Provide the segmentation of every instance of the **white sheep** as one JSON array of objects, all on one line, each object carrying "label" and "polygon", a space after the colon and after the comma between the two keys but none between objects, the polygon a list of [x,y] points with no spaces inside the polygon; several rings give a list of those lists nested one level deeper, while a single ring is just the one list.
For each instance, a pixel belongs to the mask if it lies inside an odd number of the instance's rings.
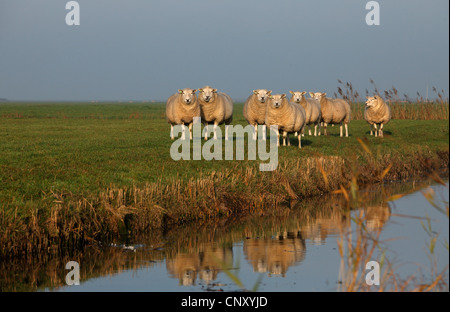
[{"label": "white sheep", "polygon": [[200,105],[201,111],[201,118],[206,127],[205,136],[205,140],[209,139],[208,138],[208,126],[210,123],[214,123],[214,139],[217,139],[216,129],[218,125],[225,124],[225,140],[228,140],[228,125],[232,122],[233,112],[233,102],[230,96],[225,93],[216,91],[218,90],[209,86],[204,87],[199,89],[199,95],[198,100]]},{"label": "white sheep", "polygon": [[319,101],[315,99],[306,99],[305,97],[306,91],[300,92],[289,91],[292,95],[290,102],[303,107],[305,111],[306,125],[309,125],[309,135],[312,135],[311,130],[311,126],[314,125],[314,136],[317,136],[317,129],[319,126],[319,134],[320,132],[321,110]]},{"label": "white sheep", "polygon": [[318,92],[314,93],[310,92],[311,97],[319,100],[321,109],[321,112],[324,130],[324,135],[327,135],[327,124],[340,124],[340,136],[343,137],[343,125],[345,126],[346,136],[348,138],[348,123],[350,122],[351,114],[351,109],[349,103],[342,99],[335,99],[327,98],[325,93]]},{"label": "white sheep", "polygon": [[171,131],[170,135],[172,140],[174,139],[174,125],[182,125],[183,127],[182,139],[186,138],[185,137],[185,125],[189,124],[190,139],[192,139],[192,126],[194,117],[200,117],[200,107],[195,93],[198,90],[194,89],[184,88],[186,89],[179,89],[178,92],[169,97],[166,104],[166,117],[167,121],[171,126]]},{"label": "white sheep", "polygon": [[[364,117],[366,121],[370,124],[370,135],[373,135],[373,127],[375,130],[375,137],[379,136],[383,138],[383,126],[389,122],[391,118],[391,112],[390,108],[384,101],[380,96],[376,95],[372,97],[367,97],[366,105],[364,113]],[[377,129],[377,127],[378,126],[381,128]]]},{"label": "white sheep", "polygon": [[290,145],[289,133],[297,133],[299,148],[301,148],[301,133],[303,132],[305,125],[305,110],[299,105],[294,105],[289,102],[285,94],[277,94],[275,95],[270,95],[267,104],[265,123],[267,127],[274,125],[278,125],[277,138],[277,144],[279,147],[279,135],[280,131],[283,131],[283,146],[286,146],[286,136],[288,140],[288,145]]},{"label": "white sheep", "polygon": [[263,125],[263,140],[267,139],[266,138],[266,131],[265,120],[267,101],[268,97],[270,96],[272,91],[264,89],[256,89],[258,90],[253,90],[253,92],[247,99],[244,105],[243,111],[243,115],[250,125],[254,126],[254,132],[253,139],[257,140],[257,130],[258,125]]}]

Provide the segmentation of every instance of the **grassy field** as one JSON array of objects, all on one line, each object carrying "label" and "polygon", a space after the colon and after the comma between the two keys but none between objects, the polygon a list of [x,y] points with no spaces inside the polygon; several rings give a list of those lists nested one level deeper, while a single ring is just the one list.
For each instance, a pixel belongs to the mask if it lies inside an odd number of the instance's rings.
[{"label": "grassy field", "polygon": [[[56,245],[60,247],[62,241],[72,245],[79,241],[100,240],[126,232],[135,233],[170,224],[247,212],[283,204],[290,200],[319,195],[347,185],[355,174],[361,183],[377,182],[383,179],[401,179],[448,167],[449,126],[448,122],[448,105],[435,105],[437,120],[393,120],[386,126],[384,139],[369,137],[369,125],[364,120],[353,120],[349,126],[350,138],[339,138],[339,127],[329,127],[329,137],[304,137],[301,150],[293,146],[279,148],[279,165],[277,171],[264,173],[258,171],[259,161],[173,161],[170,156],[169,126],[165,120],[165,105],[161,103],[0,103],[0,255],[33,252]],[[243,104],[236,104],[233,124],[247,125],[241,113]],[[355,111],[363,104],[353,104]],[[383,172],[389,166],[389,173]]]}]

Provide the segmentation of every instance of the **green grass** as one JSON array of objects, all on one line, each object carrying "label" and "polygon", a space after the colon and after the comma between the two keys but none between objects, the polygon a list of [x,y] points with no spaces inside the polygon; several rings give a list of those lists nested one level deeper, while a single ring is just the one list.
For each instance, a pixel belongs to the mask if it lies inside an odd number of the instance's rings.
[{"label": "green grass", "polygon": [[[78,194],[87,195],[113,185],[120,186],[131,186],[173,177],[189,178],[197,175],[199,171],[209,171],[235,167],[237,162],[223,161],[173,161],[170,156],[169,126],[164,119],[164,104],[78,104],[32,104],[0,105],[0,116],[22,116],[17,118],[0,118],[0,181],[2,185],[0,197],[3,203],[15,198],[14,202],[19,205],[22,201],[36,200],[42,196],[42,192],[53,190],[63,190]],[[383,153],[393,149],[407,153],[427,147],[436,150],[448,144],[449,130],[447,121],[425,121],[393,120],[385,129],[386,139],[369,138],[367,122],[357,120],[350,123],[350,138],[338,138],[339,127],[329,127],[331,135],[318,137],[304,136],[303,141],[303,148],[300,152],[295,146],[279,148],[279,159],[290,157],[310,157],[316,154],[346,156],[353,150],[359,149],[360,145],[356,138],[368,137],[373,147]],[[242,115],[242,104],[235,107],[234,123],[247,124]],[[237,165],[249,165],[248,161],[239,161]]]},{"label": "green grass", "polygon": [[[291,165],[305,166],[307,160],[321,156],[338,156],[343,159],[357,159],[362,165],[379,162],[378,173],[395,158],[400,163],[405,160],[405,167],[397,166],[394,178],[403,176],[401,171],[409,171],[404,176],[412,174],[411,164],[419,158],[443,153],[448,163],[449,128],[448,120],[392,120],[385,128],[385,139],[369,137],[369,126],[364,120],[353,120],[349,126],[350,138],[339,138],[339,126],[328,127],[330,135],[317,137],[305,136],[302,141],[303,147],[300,151],[296,146],[296,139],[291,139],[292,146],[279,148],[279,168],[277,172],[263,174],[256,171],[261,161],[173,161],[169,153],[172,142],[169,137],[170,126],[165,122],[165,105],[161,103],[0,103],[0,206],[3,212],[3,224],[8,227],[22,217],[23,225],[20,231],[25,232],[26,225],[36,218],[41,225],[46,222],[44,216],[50,219],[50,208],[55,206],[56,199],[93,199],[101,197],[105,191],[136,188],[143,190],[154,182],[160,186],[169,186],[178,180],[182,188],[190,181],[205,179],[213,180],[214,194],[221,192],[230,196],[242,193],[235,200],[246,198],[250,190],[258,196],[266,192],[269,196],[277,190],[261,177],[273,178],[284,173],[294,192],[301,195],[319,193],[312,190],[316,185],[307,185]],[[233,124],[248,125],[242,115],[243,103],[237,103],[235,109]],[[373,152],[374,159],[365,158],[358,138],[367,138],[366,142]],[[159,200],[151,201],[165,209],[171,204],[179,204],[175,200],[168,203],[161,194]],[[246,181],[240,177],[248,172],[247,168],[254,170]],[[210,178],[216,173],[223,173],[222,178]],[[72,204],[67,207],[71,211],[80,204]],[[371,172],[363,172],[369,182]]]}]

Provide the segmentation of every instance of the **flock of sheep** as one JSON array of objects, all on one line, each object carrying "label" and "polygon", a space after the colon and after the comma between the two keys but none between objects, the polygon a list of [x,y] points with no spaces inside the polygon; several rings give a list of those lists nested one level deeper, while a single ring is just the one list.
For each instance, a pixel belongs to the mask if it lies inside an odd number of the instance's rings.
[{"label": "flock of sheep", "polygon": [[[254,128],[253,139],[257,138],[258,125],[262,125],[263,134],[261,138],[266,139],[266,127],[278,125],[277,140],[279,146],[280,132],[283,136],[283,146],[290,145],[289,133],[294,133],[298,138],[299,149],[301,146],[301,138],[304,134],[305,128],[309,125],[309,135],[312,135],[312,126],[314,126],[314,136],[321,135],[321,127],[324,126],[324,135],[327,135],[327,125],[340,124],[340,136],[343,137],[343,127],[345,127],[345,136],[348,137],[348,125],[351,118],[351,109],[349,103],[342,99],[335,99],[327,98],[325,93],[320,92],[310,93],[311,98],[305,98],[306,92],[298,92],[290,91],[291,99],[286,98],[286,94],[276,94],[272,95],[272,91],[264,89],[259,89],[253,91],[244,104],[243,113],[244,117]],[[214,139],[217,138],[216,130],[218,125],[225,124],[225,140],[228,140],[228,125],[232,123],[233,113],[233,101],[227,94],[209,86],[198,89],[199,95],[196,95],[197,89],[180,89],[167,100],[166,107],[166,118],[171,127],[171,139],[174,140],[174,125],[183,125],[183,139],[186,124],[189,128],[190,139],[192,139],[192,126],[195,117],[201,117],[201,121],[205,126],[205,140],[208,140],[209,124],[214,126]],[[375,130],[375,136],[383,137],[383,126],[389,122],[391,118],[390,108],[380,96],[367,97],[364,117],[370,125],[370,134],[373,135],[373,127]]]}]

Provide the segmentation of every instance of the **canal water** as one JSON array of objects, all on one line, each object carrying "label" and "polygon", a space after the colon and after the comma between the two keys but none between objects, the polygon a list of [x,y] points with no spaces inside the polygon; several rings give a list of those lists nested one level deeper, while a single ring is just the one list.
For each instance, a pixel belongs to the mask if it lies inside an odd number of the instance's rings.
[{"label": "canal water", "polygon": [[[370,258],[363,259],[376,261],[380,266],[382,286],[387,290],[395,290],[393,281],[383,278],[383,274],[391,268],[399,285],[407,285],[406,290],[431,282],[444,269],[443,280],[439,286],[448,292],[448,270],[444,270],[449,262],[448,246],[449,234],[448,203],[448,181],[445,187],[432,181],[391,183],[368,188],[359,193],[361,209],[349,210],[345,195],[331,195],[308,201],[293,202],[290,206],[234,219],[213,221],[169,229],[141,238],[131,239],[106,246],[89,247],[78,253],[57,258],[43,256],[25,261],[0,263],[0,285],[2,291],[49,291],[64,292],[127,291],[174,292],[235,291],[250,290],[276,292],[319,291],[337,291],[345,289],[345,264],[349,256],[344,247],[342,256],[339,248],[349,241],[358,246],[358,233],[360,228],[365,237],[376,237],[378,244]],[[67,262],[76,261],[79,265],[79,285],[67,285],[66,276],[74,270],[64,268]],[[377,291],[380,286],[374,285],[364,289]],[[374,240],[368,239],[366,244],[369,249]],[[73,282],[74,275],[70,275],[69,282]],[[362,276],[371,270],[362,271]],[[356,225],[361,222],[362,228]]]}]

